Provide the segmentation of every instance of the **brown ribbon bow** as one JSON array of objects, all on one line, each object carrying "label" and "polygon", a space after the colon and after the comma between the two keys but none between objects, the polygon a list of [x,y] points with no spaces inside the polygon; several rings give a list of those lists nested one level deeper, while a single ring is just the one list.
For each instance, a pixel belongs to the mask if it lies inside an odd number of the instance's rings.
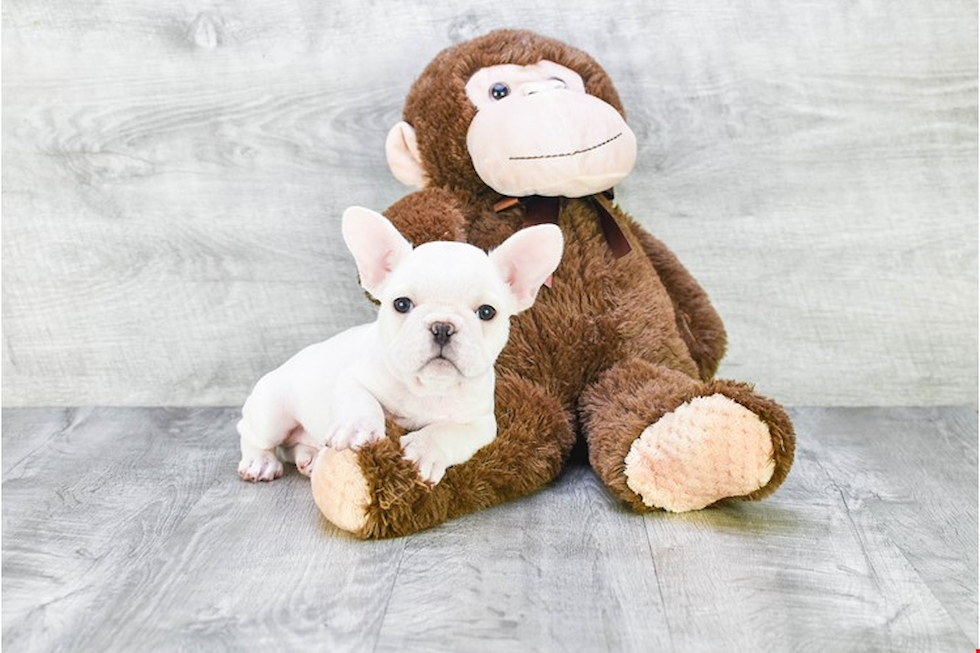
[{"label": "brown ribbon bow", "polygon": [[[509,197],[497,202],[493,208],[498,212],[520,205],[524,208],[525,216],[523,227],[549,223],[558,225],[562,197],[546,197],[535,195],[521,198]],[[583,198],[590,201],[597,215],[599,225],[614,256],[619,259],[629,253],[632,249],[626,236],[606,205],[614,196],[612,188],[600,193]]]}]

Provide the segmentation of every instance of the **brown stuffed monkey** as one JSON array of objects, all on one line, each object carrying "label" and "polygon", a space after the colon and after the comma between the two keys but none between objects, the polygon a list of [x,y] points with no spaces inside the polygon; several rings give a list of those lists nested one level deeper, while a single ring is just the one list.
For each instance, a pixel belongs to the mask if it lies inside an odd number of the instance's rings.
[{"label": "brown stuffed monkey", "polygon": [[429,240],[463,240],[489,251],[528,223],[555,222],[566,238],[564,259],[532,309],[512,320],[510,341],[497,363],[497,438],[468,461],[449,469],[441,482],[430,488],[398,448],[398,429],[389,423],[389,438],[357,451],[323,449],[313,471],[313,495],[326,519],[362,538],[400,536],[538,490],[559,476],[578,436],[585,440],[591,465],[610,491],[638,511],[700,509],[726,498],[757,500],[770,495],[786,478],[794,457],[794,429],[784,410],[743,383],[712,379],[725,349],[725,331],[704,292],[671,252],[613,203],[611,189],[633,168],[637,145],[609,76],[587,53],[528,31],[501,30],[445,49],[430,63],[411,88],[403,112],[404,121],[391,130],[387,144],[388,161],[397,179],[421,189],[392,206],[385,214],[415,245]]}]

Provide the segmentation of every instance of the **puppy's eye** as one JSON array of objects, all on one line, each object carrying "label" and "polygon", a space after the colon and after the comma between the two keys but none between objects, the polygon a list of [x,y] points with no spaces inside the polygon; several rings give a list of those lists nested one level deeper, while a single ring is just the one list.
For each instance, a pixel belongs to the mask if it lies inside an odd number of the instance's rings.
[{"label": "puppy's eye", "polygon": [[401,297],[394,300],[393,305],[396,311],[400,313],[408,313],[414,307],[413,302],[409,298]]},{"label": "puppy's eye", "polygon": [[496,309],[489,305],[481,305],[477,310],[477,314],[480,320],[487,321],[492,320],[496,314]]},{"label": "puppy's eye", "polygon": [[510,94],[510,89],[505,83],[497,82],[492,85],[489,92],[490,95],[493,100],[500,100],[506,97]]}]

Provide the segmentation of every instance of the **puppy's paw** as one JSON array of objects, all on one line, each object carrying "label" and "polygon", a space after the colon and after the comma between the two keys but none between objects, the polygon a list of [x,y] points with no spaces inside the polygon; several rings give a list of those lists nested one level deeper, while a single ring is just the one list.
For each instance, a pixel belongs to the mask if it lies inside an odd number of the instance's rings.
[{"label": "puppy's paw", "polygon": [[345,419],[338,420],[329,434],[325,441],[325,445],[337,449],[352,449],[356,450],[366,445],[381,439],[385,434],[385,425],[383,420],[378,420],[368,417],[353,417]]},{"label": "puppy's paw", "polygon": [[434,485],[442,479],[446,471],[448,464],[446,453],[440,448],[433,437],[428,437],[422,433],[417,431],[401,437],[400,442],[403,449],[405,459],[415,463],[422,479]]},{"label": "puppy's paw", "polygon": [[262,481],[272,481],[283,475],[283,465],[272,451],[255,449],[244,452],[238,467],[239,476],[244,480],[253,482]]},{"label": "puppy's paw", "polygon": [[308,477],[312,475],[313,464],[318,451],[315,447],[303,444],[298,444],[282,448],[282,453],[285,461],[294,463],[300,473]]}]

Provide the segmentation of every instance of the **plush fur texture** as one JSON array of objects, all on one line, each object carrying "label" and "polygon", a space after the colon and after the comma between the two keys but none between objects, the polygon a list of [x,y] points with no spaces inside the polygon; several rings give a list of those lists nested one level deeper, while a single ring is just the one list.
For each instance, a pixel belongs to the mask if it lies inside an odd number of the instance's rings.
[{"label": "plush fur texture", "polygon": [[[610,252],[589,199],[563,199],[558,221],[565,237],[565,253],[550,288],[542,290],[534,307],[513,319],[510,340],[497,362],[496,411],[499,437],[467,462],[449,469],[441,484],[428,488],[397,448],[397,431],[386,440],[358,452],[357,459],[370,499],[362,520],[351,518],[349,507],[323,510],[328,519],[360,525],[349,529],[362,538],[404,535],[537,490],[558,476],[578,436],[586,440],[591,465],[612,493],[639,512],[666,507],[652,504],[630,487],[625,465],[632,446],[650,426],[686,405],[671,424],[705,423],[712,450],[757,450],[721,441],[740,438],[741,426],[727,431],[722,412],[703,419],[691,413],[702,407],[738,404],[754,415],[771,436],[771,478],[761,487],[726,495],[724,482],[718,498],[759,499],[771,494],[785,479],[793,460],[794,436],[791,422],[779,404],[758,395],[745,383],[712,379],[725,349],[725,329],[703,290],[669,250],[616,206],[611,212],[629,240],[632,252],[618,259]],[[525,214],[519,205],[498,213],[493,206],[502,197],[487,187],[476,174],[466,148],[466,130],[475,110],[463,90],[469,76],[481,67],[505,63],[530,64],[546,58],[579,71],[589,92],[623,112],[619,98],[604,70],[587,54],[554,40],[524,31],[501,31],[446,49],[431,62],[410,90],[403,118],[414,127],[429,186],[392,206],[386,214],[413,243],[442,238],[462,240],[490,250],[522,227]],[[670,470],[656,470],[656,456],[648,456],[649,466],[634,475],[649,480],[662,471],[683,486],[676,463]],[[703,489],[706,475],[726,476],[726,470],[692,468],[691,484]],[[323,490],[330,491],[330,478],[317,478],[332,468],[320,461],[313,472]],[[665,427],[656,431],[685,443],[688,434]],[[712,459],[740,461],[745,456],[717,457]],[[340,491],[358,484],[346,478]],[[732,479],[742,478],[742,471],[730,470]],[[320,458],[341,454],[325,451]],[[740,416],[738,424],[752,423]],[[691,403],[700,397],[715,399]]]}]

